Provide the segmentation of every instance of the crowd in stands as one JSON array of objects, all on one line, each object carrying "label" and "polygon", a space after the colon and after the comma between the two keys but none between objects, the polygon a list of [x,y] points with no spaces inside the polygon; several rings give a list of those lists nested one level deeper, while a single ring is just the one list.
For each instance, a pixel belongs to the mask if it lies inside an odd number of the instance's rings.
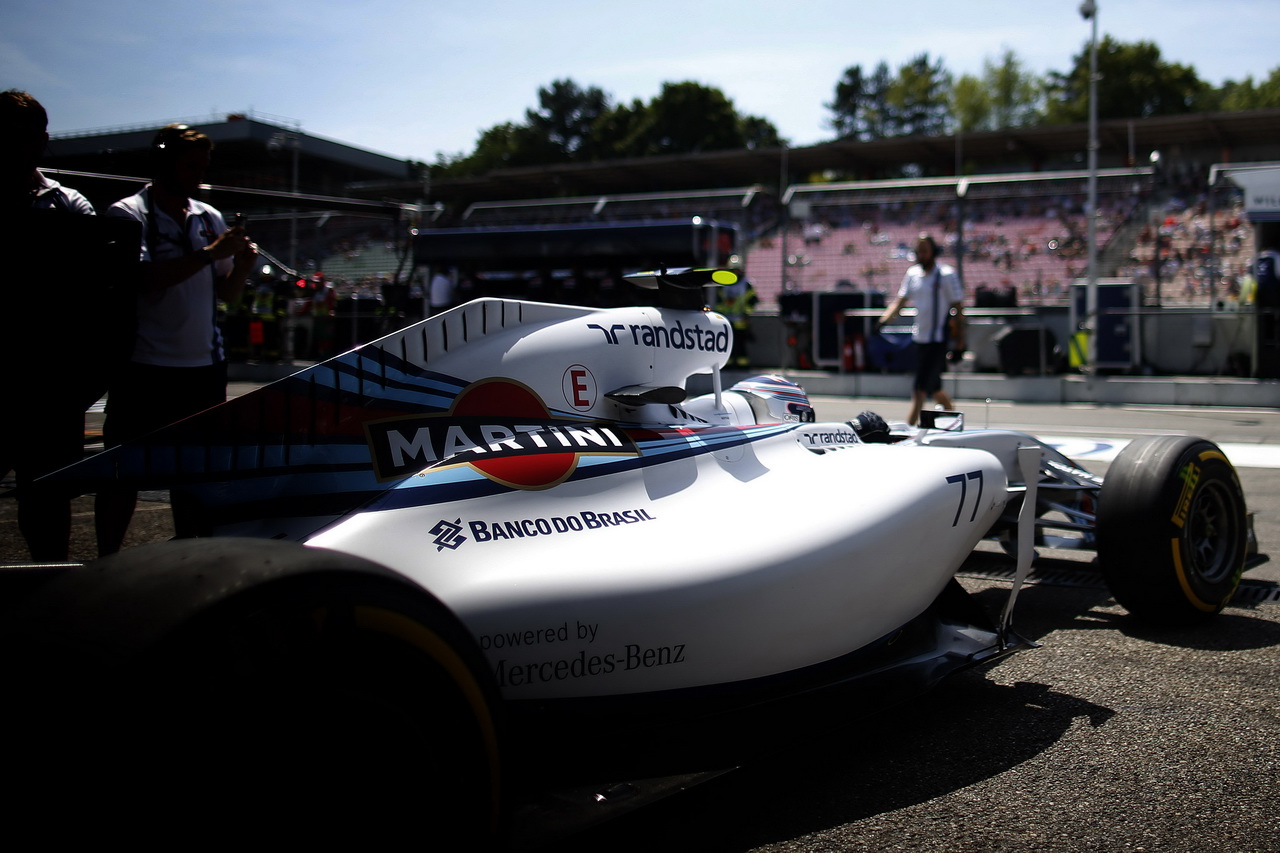
[{"label": "crowd in stands", "polygon": [[1148,298],[1162,302],[1202,302],[1221,299],[1238,300],[1247,286],[1250,266],[1257,252],[1253,229],[1243,218],[1239,199],[1232,200],[1227,209],[1214,209],[1212,232],[1207,204],[1201,200],[1189,206],[1179,198],[1159,210],[1153,220],[1144,225],[1120,273],[1142,281]]},{"label": "crowd in stands", "polygon": [[[1061,304],[1087,272],[1087,194],[1083,179],[1057,180],[1047,179],[975,185],[961,209],[951,187],[860,188],[814,195],[807,217],[780,228],[780,206],[775,198],[754,188],[727,191],[519,201],[475,205],[457,220],[435,225],[477,228],[672,219],[697,215],[738,225],[745,271],[758,292],[761,310],[774,308],[783,291],[851,289],[894,294],[913,258],[911,248],[922,230],[938,236],[947,263],[957,265],[957,247],[963,234],[965,250],[961,264],[967,295],[996,294],[1001,304]],[[1194,170],[1184,170],[1155,195],[1149,181],[1114,177],[1099,182],[1097,229],[1099,277],[1129,277],[1142,283],[1149,300],[1177,303],[1237,298],[1254,251],[1252,228],[1243,220],[1239,192],[1215,199],[1212,252],[1204,183]],[[303,263],[303,273],[321,273],[336,300],[380,298],[392,281],[406,281],[415,303],[421,300],[420,272],[403,262],[409,248],[395,223],[329,223],[327,243],[309,246],[319,258]],[[592,283],[551,282],[526,298],[582,298],[601,289]],[[474,281],[458,295],[490,295],[494,282]],[[540,285],[536,276],[515,276],[526,288]]]},{"label": "crowd in stands", "polygon": [[[755,241],[747,251],[747,270],[765,305],[771,305],[785,291],[848,288],[894,294],[913,258],[910,248],[921,231],[938,235],[948,264],[956,265],[961,232],[955,199],[910,190],[869,203],[849,197],[814,206],[809,219]],[[1254,251],[1252,228],[1243,219],[1240,193],[1229,192],[1215,202],[1213,232],[1217,238],[1211,252],[1207,199],[1203,191],[1184,186],[1152,198],[1147,188],[1126,180],[1100,186],[1096,231],[1099,278],[1130,277],[1142,284],[1149,300],[1196,302],[1237,298]],[[1019,193],[975,199],[964,208],[962,271],[969,296],[985,292],[1002,294],[1001,304],[1059,304],[1067,301],[1072,283],[1084,280],[1088,266],[1086,196],[1080,190],[1034,193],[1022,186]],[[1161,238],[1161,264],[1154,264],[1156,235]]]}]

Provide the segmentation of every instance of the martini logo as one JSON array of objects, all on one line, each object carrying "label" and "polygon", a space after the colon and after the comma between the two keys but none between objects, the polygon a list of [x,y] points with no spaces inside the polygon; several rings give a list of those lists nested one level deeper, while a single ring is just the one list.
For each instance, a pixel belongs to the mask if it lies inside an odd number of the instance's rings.
[{"label": "martini logo", "polygon": [[533,490],[550,488],[564,481],[575,471],[581,455],[639,456],[635,443],[617,427],[599,422],[553,418],[542,400],[528,387],[509,379],[480,380],[461,391],[448,413],[385,419],[364,424],[378,481],[398,479],[430,469],[467,465],[491,480],[513,488]]}]

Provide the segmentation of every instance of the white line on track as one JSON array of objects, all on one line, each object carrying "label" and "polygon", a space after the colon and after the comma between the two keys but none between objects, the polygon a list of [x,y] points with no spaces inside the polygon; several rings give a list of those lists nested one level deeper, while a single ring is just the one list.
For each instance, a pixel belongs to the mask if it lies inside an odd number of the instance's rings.
[{"label": "white line on track", "polygon": [[[1052,446],[1070,458],[1082,461],[1089,460],[1111,462],[1131,439],[1112,439],[1081,436],[1036,436],[1042,441]],[[1270,444],[1220,443],[1219,447],[1236,468],[1280,468],[1280,445]]]}]

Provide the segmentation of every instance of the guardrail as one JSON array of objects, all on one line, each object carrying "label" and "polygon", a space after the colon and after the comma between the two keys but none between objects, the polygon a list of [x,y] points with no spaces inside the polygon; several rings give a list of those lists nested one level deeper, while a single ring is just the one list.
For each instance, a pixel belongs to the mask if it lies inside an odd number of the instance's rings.
[{"label": "guardrail", "polygon": [[[966,319],[1033,317],[1040,315],[1040,309],[1029,307],[1023,308],[966,308],[964,314]],[[1045,341],[1046,325],[1040,324],[1037,329],[1038,336],[1039,376],[1048,375]],[[844,319],[877,318],[883,315],[885,309],[848,309],[842,312]],[[842,354],[846,352],[846,323],[840,323],[837,334],[838,350]],[[908,307],[901,310],[897,319],[909,319],[917,316],[917,309]],[[915,324],[895,322],[883,329],[897,329],[909,332]],[[847,373],[844,357],[840,359],[839,373]]]}]

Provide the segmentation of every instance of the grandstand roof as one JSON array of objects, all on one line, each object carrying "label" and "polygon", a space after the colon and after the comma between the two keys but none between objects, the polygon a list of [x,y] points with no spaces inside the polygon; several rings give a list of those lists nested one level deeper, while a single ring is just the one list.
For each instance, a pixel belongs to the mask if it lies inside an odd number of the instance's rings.
[{"label": "grandstand roof", "polygon": [[[382,198],[382,188],[392,184],[401,198],[417,201],[424,193],[421,183],[413,184],[408,161],[305,133],[294,127],[234,113],[221,121],[183,121],[209,135],[217,149],[209,175],[210,183],[288,193],[296,187],[303,192],[363,198]],[[60,170],[135,177],[150,175],[149,151],[159,123],[54,135],[41,167]],[[132,191],[111,186],[99,189],[96,183],[79,177],[74,185],[98,204]]]},{"label": "grandstand roof", "polygon": [[[801,182],[814,175],[836,173],[845,178],[876,178],[909,163],[920,164],[923,175],[955,175],[958,152],[966,165],[966,174],[1083,168],[1089,135],[1085,124],[1032,127],[952,136],[891,138],[871,141],[842,140],[806,147],[707,152],[556,166],[496,170],[481,177],[437,180],[431,186],[431,200],[457,206],[485,201],[661,190],[699,189],[760,184],[777,187],[782,177],[785,157],[786,183]],[[1165,162],[1211,162],[1280,159],[1280,109],[1262,110],[1099,122],[1099,166],[1106,168],[1146,162],[1152,150],[1159,150]]]},{"label": "grandstand roof", "polygon": [[[476,203],[660,192],[680,192],[757,186],[767,191],[815,179],[860,180],[896,175],[904,164],[917,163],[923,176],[954,176],[959,156],[967,175],[1084,169],[1088,131],[1085,124],[1034,127],[940,137],[900,137],[870,141],[841,140],[805,147],[704,152],[567,165],[496,170],[479,177],[434,180],[429,186],[413,178],[410,162],[304,133],[281,123],[236,114],[221,122],[191,122],[212,136],[218,146],[210,183],[286,194],[295,186],[291,172],[294,140],[298,156],[298,187],[302,193],[384,202],[432,202],[437,216],[447,207],[457,218]],[[1159,150],[1168,166],[1280,160],[1280,109],[1105,121],[1099,124],[1099,166],[1104,169],[1147,164],[1151,151]],[[147,150],[156,127],[138,126],[55,136],[43,166],[108,175],[145,176]],[[75,186],[90,195],[95,204],[119,198],[121,190],[77,176]],[[333,199],[292,202],[303,208],[331,208]]]}]

